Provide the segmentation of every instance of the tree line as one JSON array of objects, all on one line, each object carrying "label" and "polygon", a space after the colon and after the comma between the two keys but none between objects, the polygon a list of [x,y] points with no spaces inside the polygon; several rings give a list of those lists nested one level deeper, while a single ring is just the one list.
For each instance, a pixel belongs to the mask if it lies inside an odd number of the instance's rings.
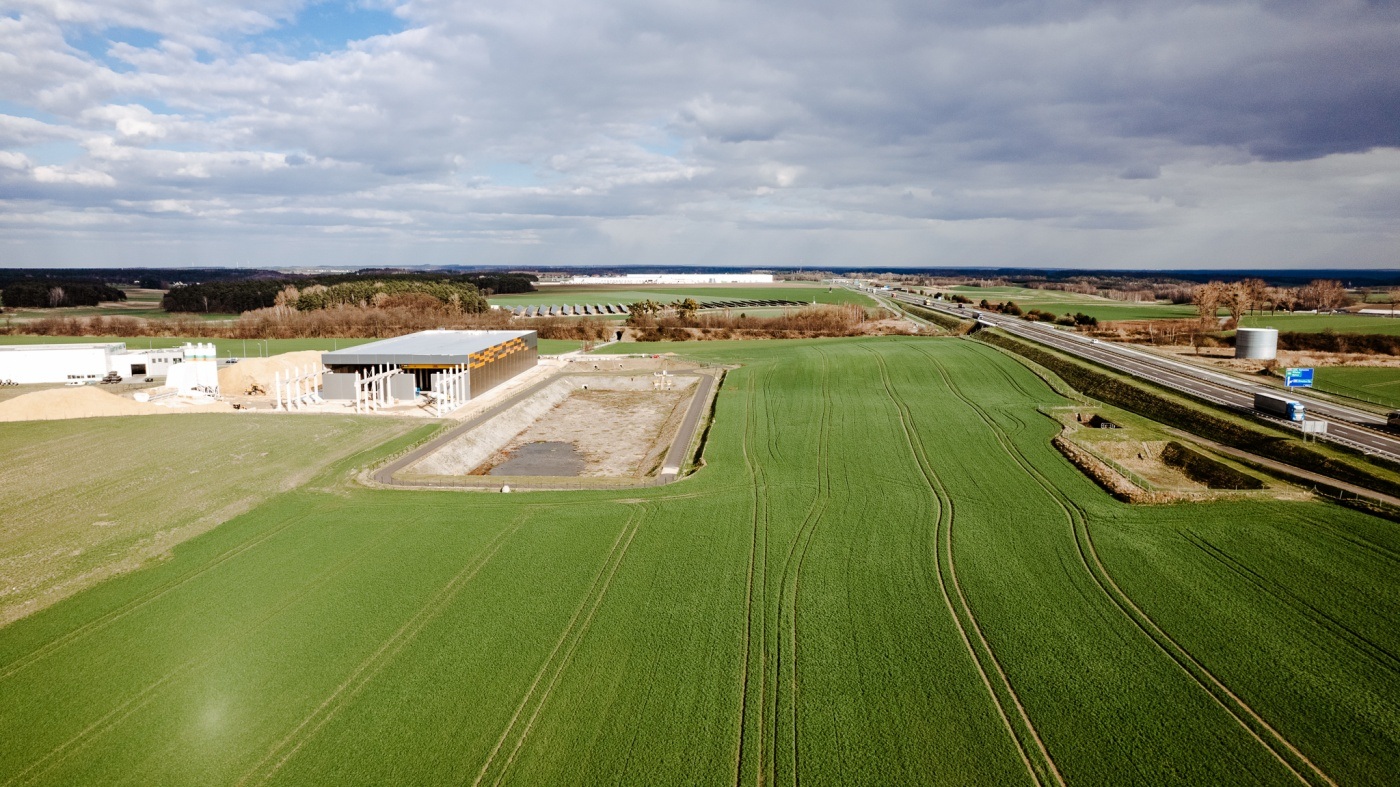
[{"label": "tree line", "polygon": [[451,274],[391,273],[374,274],[369,279],[362,273],[234,281],[213,281],[174,287],[163,298],[162,307],[166,312],[238,313],[277,306],[280,294],[290,286],[302,292],[325,292],[342,285],[349,285],[337,292],[344,295],[325,296],[320,306],[313,306],[315,298],[308,300],[307,308],[322,308],[333,303],[355,303],[355,293],[371,299],[376,293],[369,287],[401,287],[402,283],[417,282],[423,292],[454,291],[467,303],[468,286],[476,298],[483,295],[533,292],[536,278],[533,274],[505,273]]},{"label": "tree line", "polygon": [[6,283],[0,293],[0,303],[12,308],[49,308],[87,306],[96,306],[104,302],[113,302],[127,300],[124,292],[105,283],[93,281],[50,279],[21,279]]},{"label": "tree line", "polygon": [[[1219,310],[1225,310],[1235,325],[1246,312],[1262,311],[1266,306],[1273,315],[1280,309],[1293,313],[1298,310],[1326,312],[1350,305],[1350,298],[1340,281],[1318,279],[1298,287],[1282,287],[1270,286],[1261,279],[1252,278],[1233,282],[1213,281],[1195,287],[1192,292],[1192,303],[1196,306],[1200,320],[1205,323],[1216,322]],[[1391,292],[1392,302],[1400,296],[1400,289]]]}]

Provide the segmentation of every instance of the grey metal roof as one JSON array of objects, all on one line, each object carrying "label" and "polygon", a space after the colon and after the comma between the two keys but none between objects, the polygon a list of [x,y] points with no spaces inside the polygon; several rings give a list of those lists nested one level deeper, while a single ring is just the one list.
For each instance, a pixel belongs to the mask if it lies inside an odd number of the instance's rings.
[{"label": "grey metal roof", "polygon": [[322,354],[322,363],[327,366],[426,364],[464,364],[469,362],[468,356],[515,338],[533,335],[535,331],[430,330]]}]

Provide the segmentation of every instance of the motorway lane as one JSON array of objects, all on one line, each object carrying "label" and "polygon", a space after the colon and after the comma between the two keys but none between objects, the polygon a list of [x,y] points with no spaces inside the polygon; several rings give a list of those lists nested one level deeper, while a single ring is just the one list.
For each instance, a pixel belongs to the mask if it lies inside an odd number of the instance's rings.
[{"label": "motorway lane", "polygon": [[[1253,409],[1253,393],[1260,392],[1280,395],[1279,389],[1253,385],[1230,376],[1160,357],[1115,343],[1103,342],[1059,331],[1042,323],[1036,323],[982,310],[982,322],[1136,377],[1238,409],[1275,425],[1298,429],[1298,424],[1266,416]],[[1362,450],[1384,454],[1400,462],[1400,439],[1375,430],[1384,425],[1385,419],[1368,412],[1321,401],[1289,392],[1288,396],[1303,403],[1309,420],[1328,421],[1328,439]],[[968,319],[976,309],[958,309],[932,303],[924,307]],[[923,298],[893,292],[895,300],[923,306]]]}]

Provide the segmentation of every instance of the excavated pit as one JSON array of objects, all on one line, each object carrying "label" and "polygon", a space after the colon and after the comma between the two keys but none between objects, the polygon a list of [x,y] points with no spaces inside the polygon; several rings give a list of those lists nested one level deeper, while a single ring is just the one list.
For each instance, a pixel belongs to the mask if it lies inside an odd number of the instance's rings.
[{"label": "excavated pit", "polygon": [[496,478],[526,477],[644,479],[655,475],[699,388],[697,375],[614,372],[566,375],[400,470],[394,478],[409,481],[485,476]]}]

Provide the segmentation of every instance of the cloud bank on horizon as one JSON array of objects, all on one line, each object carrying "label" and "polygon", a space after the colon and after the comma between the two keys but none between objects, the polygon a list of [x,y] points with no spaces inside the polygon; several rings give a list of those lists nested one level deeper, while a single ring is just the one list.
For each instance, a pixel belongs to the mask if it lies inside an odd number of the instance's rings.
[{"label": "cloud bank on horizon", "polygon": [[1379,0],[1174,3],[999,0],[767,3],[732,0],[543,0],[535,3],[429,0],[12,0],[0,15],[0,265],[700,264],[754,266],[1018,265],[1072,267],[1400,267],[1400,6]]}]

